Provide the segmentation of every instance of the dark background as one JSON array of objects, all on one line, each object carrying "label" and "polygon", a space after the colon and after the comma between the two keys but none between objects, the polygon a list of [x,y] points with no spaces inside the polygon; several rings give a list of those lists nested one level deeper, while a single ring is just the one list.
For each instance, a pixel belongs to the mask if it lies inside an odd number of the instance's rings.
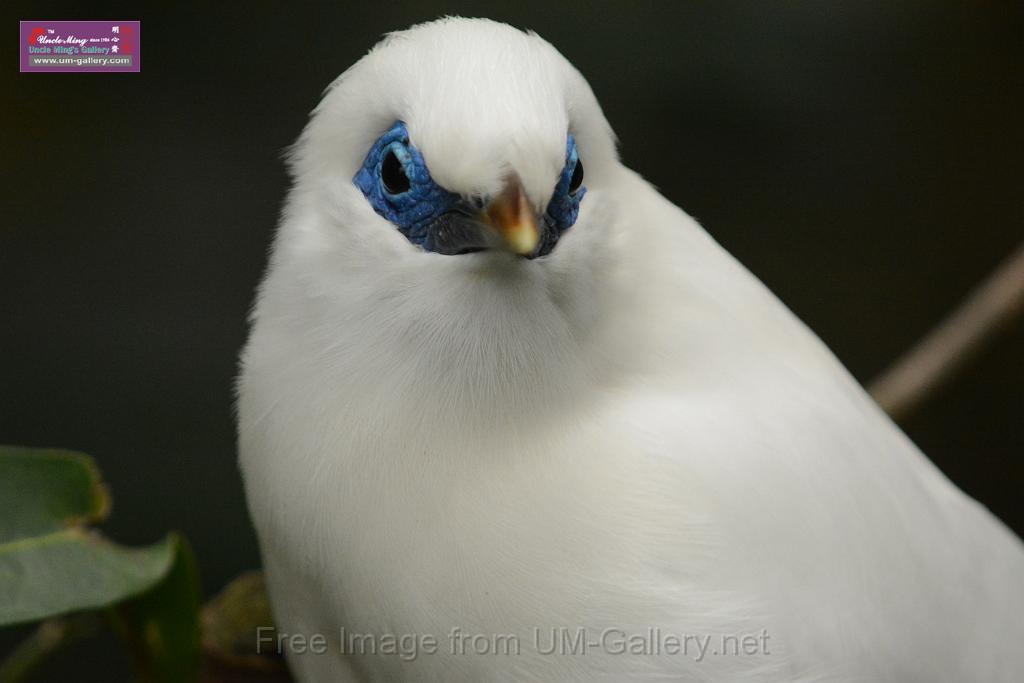
[{"label": "dark background", "polygon": [[[207,593],[259,562],[235,464],[232,383],[249,307],[287,183],[280,152],[296,137],[324,87],[388,31],[449,12],[491,17],[539,31],[587,76],[621,140],[623,159],[696,217],[820,335],[860,380],[867,381],[914,342],[1021,241],[1024,230],[1024,5],[1018,2],[585,3],[520,0],[513,3],[366,2],[317,5],[241,3],[140,9],[139,4],[34,3],[13,6],[0,42],[0,191],[4,195],[0,252],[0,442],[81,449],[96,456],[116,502],[106,531],[124,543],[150,543],[172,528],[184,530],[198,553]],[[904,426],[912,437],[953,480],[1019,531],[1024,531],[1024,325],[1018,324]],[[102,19],[141,19],[141,74],[18,74],[15,38],[16,19]],[[114,643],[77,646],[48,668],[43,678],[106,681],[124,679],[127,665]],[[24,630],[0,632],[0,652]],[[93,659],[104,663],[94,674],[83,663]]]}]

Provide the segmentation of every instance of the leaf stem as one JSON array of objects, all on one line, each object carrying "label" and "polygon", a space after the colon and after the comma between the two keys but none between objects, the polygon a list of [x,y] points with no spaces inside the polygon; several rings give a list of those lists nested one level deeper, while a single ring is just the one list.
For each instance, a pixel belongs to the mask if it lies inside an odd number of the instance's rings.
[{"label": "leaf stem", "polygon": [[22,641],[0,665],[0,683],[19,683],[29,680],[32,673],[41,663],[72,642],[95,634],[98,629],[98,620],[94,614],[88,613],[69,617],[49,619],[41,623],[32,634]]}]

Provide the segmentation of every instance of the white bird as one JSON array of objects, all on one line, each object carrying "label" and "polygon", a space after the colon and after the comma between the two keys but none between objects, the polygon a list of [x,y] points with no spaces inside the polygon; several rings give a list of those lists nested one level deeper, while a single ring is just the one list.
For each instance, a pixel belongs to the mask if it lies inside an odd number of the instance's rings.
[{"label": "white bird", "polygon": [[253,314],[239,382],[240,460],[278,627],[277,640],[299,681],[1024,681],[1024,550],[1018,538],[946,479],[879,409],[818,339],[689,217],[618,160],[613,133],[585,79],[544,39],[492,21],[448,18],[390,35],[332,84],[293,149],[291,189]]}]

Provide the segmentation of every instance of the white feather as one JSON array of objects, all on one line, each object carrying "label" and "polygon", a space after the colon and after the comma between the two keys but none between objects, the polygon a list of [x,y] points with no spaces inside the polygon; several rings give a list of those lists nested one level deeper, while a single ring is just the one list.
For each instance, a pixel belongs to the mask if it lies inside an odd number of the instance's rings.
[{"label": "white feather", "polygon": [[[328,654],[289,655],[301,681],[625,681],[1017,681],[1024,675],[1024,551],[1018,538],[946,480],[872,402],[816,337],[695,223],[617,160],[613,135],[584,79],[555,49],[537,36],[483,20],[445,19],[391,35],[332,84],[293,151],[293,186],[254,311],[239,384],[239,448],[249,503],[259,536],[279,631],[328,637]],[[549,197],[563,163],[566,131],[573,133],[585,164],[587,192],[578,221],[548,257],[529,261],[494,251],[449,257],[421,251],[373,211],[351,180],[371,144],[396,120],[403,120],[437,182],[467,196],[488,197],[513,168],[538,210]],[[767,650],[748,655],[616,654],[597,647],[584,655],[541,654],[534,636],[555,627],[674,633],[713,637],[767,633]],[[416,657],[340,655],[342,627],[350,633],[435,636],[439,652]],[[470,634],[514,634],[522,639],[519,655],[451,653],[451,629]]]}]

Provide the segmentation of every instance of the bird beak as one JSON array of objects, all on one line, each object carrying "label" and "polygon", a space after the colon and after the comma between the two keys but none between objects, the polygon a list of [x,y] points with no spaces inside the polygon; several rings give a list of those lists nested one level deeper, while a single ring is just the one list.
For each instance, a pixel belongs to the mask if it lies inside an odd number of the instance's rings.
[{"label": "bird beak", "polygon": [[520,178],[514,173],[507,178],[504,189],[488,205],[484,213],[484,220],[501,239],[502,245],[511,252],[523,256],[531,256],[536,252],[540,238],[536,219],[527,199]]}]

